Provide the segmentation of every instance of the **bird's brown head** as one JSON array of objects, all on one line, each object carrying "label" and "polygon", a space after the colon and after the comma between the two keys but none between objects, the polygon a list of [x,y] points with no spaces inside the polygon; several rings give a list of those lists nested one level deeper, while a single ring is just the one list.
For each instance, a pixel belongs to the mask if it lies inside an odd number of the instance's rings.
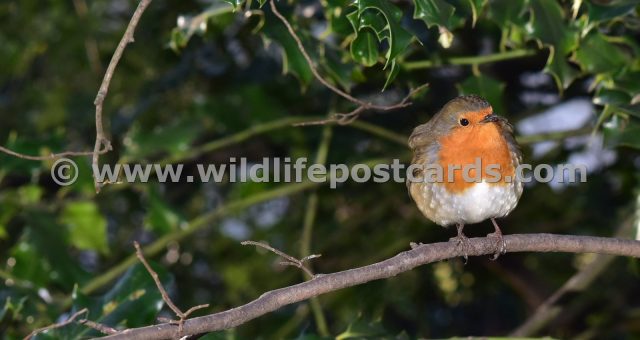
[{"label": "bird's brown head", "polygon": [[484,98],[476,95],[464,95],[456,98],[448,102],[433,119],[436,126],[450,131],[454,129],[474,131],[486,124],[504,121],[502,117],[495,115],[491,106]]},{"label": "bird's brown head", "polygon": [[482,136],[492,132],[507,129],[511,133],[511,127],[504,118],[494,114],[493,109],[489,103],[482,97],[475,95],[463,95],[455,98],[446,103],[438,113],[427,123],[417,127],[414,131],[410,139],[409,143],[412,148],[418,147],[423,144],[435,141],[444,136],[454,135],[459,140],[464,140],[468,137],[482,138]]}]

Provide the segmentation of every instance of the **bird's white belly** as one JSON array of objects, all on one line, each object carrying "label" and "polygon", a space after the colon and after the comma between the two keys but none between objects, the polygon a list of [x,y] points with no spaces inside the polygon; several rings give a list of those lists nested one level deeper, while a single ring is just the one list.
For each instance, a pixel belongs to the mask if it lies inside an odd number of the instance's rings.
[{"label": "bird's white belly", "polygon": [[[522,183],[510,183],[506,185],[492,184],[484,182],[479,182],[460,193],[449,193],[442,184],[437,183],[417,184],[412,185],[412,193],[420,209],[426,217],[438,224],[444,226],[460,223],[465,224],[477,223],[487,219],[506,216],[515,208],[522,192]],[[418,199],[417,195],[421,195],[423,199]]]}]

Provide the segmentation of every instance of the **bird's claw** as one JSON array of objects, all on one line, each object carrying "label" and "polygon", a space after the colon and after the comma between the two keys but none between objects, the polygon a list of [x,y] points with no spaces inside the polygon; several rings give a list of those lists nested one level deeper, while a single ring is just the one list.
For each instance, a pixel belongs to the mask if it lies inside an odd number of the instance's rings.
[{"label": "bird's claw", "polygon": [[493,255],[492,260],[496,260],[500,255],[505,254],[506,254],[506,243],[504,239],[503,234],[500,232],[496,231],[496,232],[488,234],[486,238],[495,238],[496,240],[496,251]]},{"label": "bird's claw", "polygon": [[457,246],[462,248],[464,261],[465,265],[468,261],[468,250],[473,247],[470,242],[468,237],[467,237],[463,234],[459,234],[458,236],[450,238],[449,241],[452,242],[452,241],[457,243]]}]

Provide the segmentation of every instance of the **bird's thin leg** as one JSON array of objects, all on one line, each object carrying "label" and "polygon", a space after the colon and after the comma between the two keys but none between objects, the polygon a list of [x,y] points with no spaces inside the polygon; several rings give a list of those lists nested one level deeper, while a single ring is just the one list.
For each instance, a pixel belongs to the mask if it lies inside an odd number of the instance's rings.
[{"label": "bird's thin leg", "polygon": [[488,234],[487,237],[497,238],[496,247],[496,252],[493,257],[492,260],[496,260],[501,254],[505,254],[506,252],[506,243],[504,239],[503,234],[495,219],[496,218],[491,218],[492,223],[495,229],[496,230],[492,233]]},{"label": "bird's thin leg", "polygon": [[450,239],[450,241],[453,241],[457,242],[458,246],[461,246],[463,251],[465,262],[466,265],[468,258],[468,250],[471,245],[470,244],[469,240],[463,232],[464,224],[460,223],[456,223],[457,232],[457,236]]}]

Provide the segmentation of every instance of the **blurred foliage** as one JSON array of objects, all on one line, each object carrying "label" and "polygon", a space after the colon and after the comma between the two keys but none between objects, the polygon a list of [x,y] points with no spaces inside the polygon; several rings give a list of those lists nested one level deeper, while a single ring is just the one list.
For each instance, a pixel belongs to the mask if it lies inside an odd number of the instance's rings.
[{"label": "blurred foliage", "polygon": [[[0,154],[0,337],[17,339],[36,328],[61,321],[79,309],[89,308],[88,318],[114,327],[134,327],[152,324],[157,316],[172,317],[144,269],[132,257],[134,240],[151,245],[150,256],[176,303],[183,308],[208,302],[212,307],[195,314],[224,310],[247,302],[266,291],[300,282],[305,277],[293,268],[279,266],[277,257],[238,245],[244,239],[262,240],[297,257],[305,249],[324,255],[312,262],[315,272],[332,272],[376,262],[408,248],[408,243],[445,241],[454,233],[431,224],[416,210],[403,183],[345,183],[334,190],[313,184],[253,183],[144,183],[107,185],[98,196],[93,191],[89,159],[78,157],[79,179],[74,185],[59,188],[49,176],[52,161],[34,162]],[[326,163],[409,161],[407,146],[397,143],[449,99],[461,93],[477,93],[489,98],[498,112],[516,123],[554,104],[574,98],[587,98],[594,104],[593,132],[604,136],[606,149],[617,152],[615,160],[590,173],[588,182],[560,188],[542,184],[528,185],[517,209],[501,223],[506,233],[539,232],[611,236],[634,217],[639,189],[640,107],[640,8],[637,0],[314,0],[294,2],[280,1],[275,4],[291,23],[322,74],[335,85],[356,96],[393,104],[417,84],[430,83],[429,91],[408,108],[384,114],[371,113],[349,127],[333,126]],[[354,106],[317,83],[291,36],[264,0],[203,0],[153,1],[115,74],[105,105],[105,122],[115,150],[101,157],[101,163],[185,163],[184,174],[197,175],[196,163],[221,164],[236,156],[259,162],[265,157],[316,157],[322,136],[322,127],[293,127],[292,122],[319,119],[329,113],[350,111]],[[317,309],[306,302],[287,307],[231,330],[206,338],[433,337],[506,334],[524,322],[540,303],[589,261],[589,257],[566,254],[508,254],[495,261],[475,257],[465,266],[458,259],[417,269],[400,276],[321,296]],[[0,3],[0,145],[32,155],[68,150],[92,150],[95,125],[92,103],[104,71],[137,3],[130,0],[79,0],[67,1],[5,0]],[[587,288],[561,301],[562,314],[533,334],[567,338],[639,338],[638,261],[618,258]],[[532,160],[529,146],[524,149],[530,163],[562,163],[579,149],[567,139],[541,158]],[[82,338],[98,334],[82,326],[72,325],[38,336],[42,338]],[[470,235],[484,235],[493,229],[486,222],[466,229]],[[303,225],[309,225],[311,238],[303,239]],[[306,204],[313,190],[318,202]],[[317,326],[323,318],[328,329]],[[548,121],[550,128],[562,122]]]}]

